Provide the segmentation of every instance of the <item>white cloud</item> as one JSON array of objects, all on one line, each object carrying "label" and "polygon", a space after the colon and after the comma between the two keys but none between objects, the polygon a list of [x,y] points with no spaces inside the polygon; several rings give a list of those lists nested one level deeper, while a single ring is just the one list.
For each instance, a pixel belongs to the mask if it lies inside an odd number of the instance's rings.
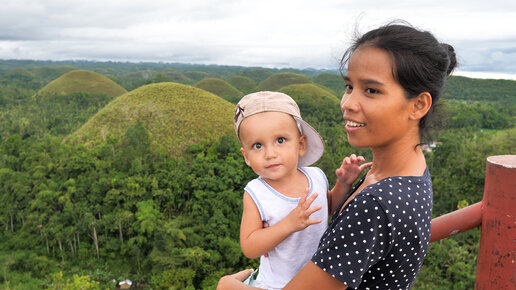
[{"label": "white cloud", "polygon": [[395,2],[378,0],[370,1],[346,0],[317,1],[301,0],[224,1],[196,0],[189,1],[169,0],[101,0],[78,1],[60,0],[7,0],[0,11],[0,58],[31,59],[78,59],[187,62],[278,67],[290,66],[294,67],[337,68],[337,60],[347,44],[349,37],[357,26],[362,32],[395,19],[403,19],[420,28],[431,31],[441,40],[453,44],[466,70],[496,71],[516,73],[516,29],[516,2],[499,0],[491,1],[421,1],[399,0]]}]

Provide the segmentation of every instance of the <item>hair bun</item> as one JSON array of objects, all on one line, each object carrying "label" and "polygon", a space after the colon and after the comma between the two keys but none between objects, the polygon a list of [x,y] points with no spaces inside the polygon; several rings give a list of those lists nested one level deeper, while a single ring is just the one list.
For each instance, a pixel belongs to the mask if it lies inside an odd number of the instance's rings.
[{"label": "hair bun", "polygon": [[455,52],[454,48],[450,45],[446,43],[441,43],[441,45],[445,50],[447,53],[450,61],[449,65],[447,69],[447,75],[450,75],[457,65],[457,61]]}]

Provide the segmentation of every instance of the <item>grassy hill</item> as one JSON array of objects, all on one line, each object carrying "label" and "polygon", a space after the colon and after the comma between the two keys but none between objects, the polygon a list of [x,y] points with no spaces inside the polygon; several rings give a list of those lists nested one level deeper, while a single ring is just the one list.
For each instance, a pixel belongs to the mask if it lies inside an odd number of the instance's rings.
[{"label": "grassy hill", "polygon": [[269,70],[257,68],[258,69],[254,69],[246,70],[242,71],[241,74],[242,76],[251,78],[252,79],[257,82],[259,82],[263,81],[272,75],[273,75],[273,72]]},{"label": "grassy hill", "polygon": [[153,141],[166,147],[173,156],[180,156],[188,146],[205,139],[214,139],[234,131],[232,118],[235,106],[219,97],[200,89],[176,83],[159,83],[144,86],[123,95],[115,99],[94,116],[76,132],[69,136],[68,141],[74,143],[82,143],[93,146],[103,142],[107,137],[122,136],[130,126],[141,122],[149,132]]},{"label": "grassy hill", "polygon": [[282,88],[280,91],[292,97],[297,103],[301,111],[302,117],[308,121],[312,126],[317,126],[311,122],[317,123],[340,122],[342,116],[339,107],[340,100],[330,91],[322,88],[314,84],[295,84]]},{"label": "grassy hill", "polygon": [[272,75],[260,83],[257,88],[257,91],[265,91],[267,90],[272,91],[276,91],[288,85],[306,83],[312,83],[309,77],[305,75],[294,73],[278,73]]},{"label": "grassy hill", "polygon": [[84,92],[96,94],[106,94],[110,96],[119,96],[127,92],[124,88],[119,85],[108,78],[95,72],[84,70],[74,70],[64,74],[47,85],[37,92],[36,96],[62,95],[66,94]]},{"label": "grassy hill", "polygon": [[188,85],[193,85],[194,83],[194,81],[183,74],[182,73],[172,72],[165,72],[165,73],[171,80],[171,81]]},{"label": "grassy hill", "polygon": [[221,79],[215,78],[205,78],[198,82],[195,87],[205,90],[223,98],[228,101],[236,104],[243,95],[243,93],[233,86],[227,82]]},{"label": "grassy hill", "polygon": [[256,88],[257,86],[257,82],[252,79],[248,77],[238,75],[234,75],[227,79],[227,82],[242,92],[246,94],[253,92]]},{"label": "grassy hill", "polygon": [[185,76],[191,79],[195,82],[197,82],[207,77],[208,75],[208,73],[207,72],[199,71],[189,71],[184,73]]},{"label": "grassy hill", "polygon": [[330,89],[338,96],[342,96],[345,90],[345,83],[341,75],[340,74],[322,73],[324,74],[320,74],[313,78],[314,82]]}]

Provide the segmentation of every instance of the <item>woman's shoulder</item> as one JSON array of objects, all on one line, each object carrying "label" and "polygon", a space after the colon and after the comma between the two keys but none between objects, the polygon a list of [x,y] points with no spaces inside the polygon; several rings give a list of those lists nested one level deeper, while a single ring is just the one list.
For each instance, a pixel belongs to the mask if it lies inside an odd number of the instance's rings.
[{"label": "woman's shoulder", "polygon": [[367,186],[364,190],[369,193],[380,193],[386,190],[398,189],[402,188],[406,188],[410,190],[413,188],[420,188],[424,187],[427,188],[432,186],[431,177],[427,168],[422,176],[393,176],[384,178],[377,182]]}]

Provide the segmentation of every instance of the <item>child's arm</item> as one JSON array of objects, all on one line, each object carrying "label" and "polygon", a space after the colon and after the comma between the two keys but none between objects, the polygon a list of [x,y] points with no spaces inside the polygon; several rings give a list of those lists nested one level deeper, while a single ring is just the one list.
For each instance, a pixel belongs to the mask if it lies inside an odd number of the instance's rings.
[{"label": "child's arm", "polygon": [[245,192],[243,202],[244,207],[242,217],[240,233],[240,241],[242,250],[245,256],[249,258],[256,258],[267,253],[291,234],[301,230],[313,224],[321,223],[321,219],[310,219],[310,215],[316,211],[321,209],[321,206],[309,207],[317,196],[317,193],[312,194],[308,199],[307,196],[309,189],[307,189],[299,202],[297,207],[290,212],[285,218],[274,225],[264,228],[258,208],[250,196],[249,193]]},{"label": "child's arm", "polygon": [[350,190],[353,183],[358,177],[363,170],[372,165],[372,162],[365,163],[361,165],[359,164],[366,160],[361,156],[357,156],[354,154],[352,154],[348,157],[344,158],[341,167],[336,170],[337,180],[335,185],[333,189],[328,192],[328,205],[329,214],[332,215],[337,209],[347,194]]}]

